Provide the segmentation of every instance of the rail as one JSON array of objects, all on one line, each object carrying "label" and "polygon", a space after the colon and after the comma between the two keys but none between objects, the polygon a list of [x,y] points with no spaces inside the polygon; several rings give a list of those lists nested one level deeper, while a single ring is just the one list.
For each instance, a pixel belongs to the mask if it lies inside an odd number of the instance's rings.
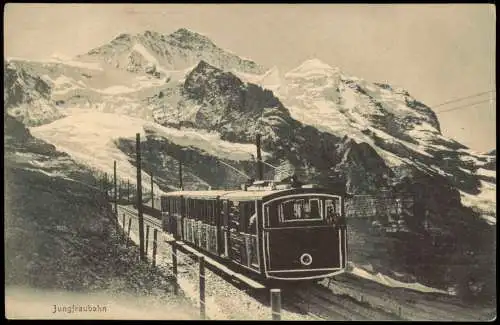
[{"label": "rail", "polygon": [[[171,245],[172,267],[173,275],[175,279],[174,289],[174,293],[178,295],[179,283],[179,278],[178,265],[182,264],[184,269],[190,273],[198,275],[199,283],[198,290],[200,296],[195,300],[199,303],[200,313],[200,319],[208,319],[206,310],[205,287],[206,278],[205,271],[207,267],[213,271],[216,269],[226,274],[231,278],[252,288],[258,290],[266,289],[266,287],[260,283],[231,270],[230,269],[182,242],[173,239],[164,241]],[[153,227],[154,235],[152,261],[154,267],[157,263],[158,231],[162,231],[162,222],[156,218],[143,214],[146,227],[146,259],[150,258],[148,252],[150,227]],[[125,206],[118,206],[118,223],[120,226],[120,218],[123,232],[126,237],[128,246],[131,239],[131,231],[132,219],[137,219],[137,211]],[[281,320],[281,296],[280,289],[271,289],[271,315],[273,320]],[[189,259],[198,263],[198,269],[187,260],[178,254],[180,250],[192,259]],[[128,225],[126,222],[126,215],[128,215]],[[125,225],[129,226],[126,231]]]}]

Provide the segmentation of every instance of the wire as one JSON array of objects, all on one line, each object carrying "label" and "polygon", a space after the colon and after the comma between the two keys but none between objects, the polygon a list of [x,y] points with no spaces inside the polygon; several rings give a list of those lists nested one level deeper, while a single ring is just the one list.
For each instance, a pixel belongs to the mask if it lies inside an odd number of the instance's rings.
[{"label": "wire", "polygon": [[459,98],[441,103],[436,105],[432,105],[433,109],[434,108],[446,105],[450,103],[452,103],[464,100],[465,99],[476,97],[493,92],[496,92],[496,90],[492,90],[484,92],[483,92],[468,96]]},{"label": "wire", "polygon": [[495,101],[497,99],[495,98],[490,98],[492,99],[484,100],[477,102],[472,103],[460,106],[445,110],[437,112],[436,113],[438,114],[446,112],[448,112],[464,108],[468,108],[468,107],[477,105],[482,103]]},{"label": "wire", "polygon": [[245,176],[246,178],[250,178],[250,177],[236,168],[224,162],[223,161],[216,158],[217,160],[218,161],[223,164],[229,167],[240,174],[241,175]]},{"label": "wire", "polygon": [[279,167],[274,166],[262,160],[261,161],[261,162],[275,169],[278,169]]}]

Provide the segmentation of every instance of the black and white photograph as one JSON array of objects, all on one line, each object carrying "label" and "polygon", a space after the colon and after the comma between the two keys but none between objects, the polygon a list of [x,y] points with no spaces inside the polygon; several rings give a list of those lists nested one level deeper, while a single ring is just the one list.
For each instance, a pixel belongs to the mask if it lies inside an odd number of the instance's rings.
[{"label": "black and white photograph", "polygon": [[5,314],[6,319],[93,320],[456,321],[495,321],[497,314],[496,253],[496,7],[492,4],[184,4],[9,3],[4,6],[4,216]]}]

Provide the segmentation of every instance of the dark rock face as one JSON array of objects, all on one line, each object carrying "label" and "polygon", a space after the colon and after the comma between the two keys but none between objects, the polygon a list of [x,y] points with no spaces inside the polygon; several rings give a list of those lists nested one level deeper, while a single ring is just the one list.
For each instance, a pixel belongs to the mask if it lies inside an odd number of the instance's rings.
[{"label": "dark rock face", "polygon": [[24,143],[29,140],[33,138],[31,134],[27,128],[23,124],[23,123],[17,120],[9,114],[4,114],[4,134],[6,137],[6,143],[15,142]]},{"label": "dark rock face", "polygon": [[[218,130],[222,139],[235,142],[253,143],[258,130],[263,130],[262,145],[263,150],[274,153],[268,163],[277,164],[282,160],[289,161],[298,168],[307,168],[312,170],[308,177],[324,185],[339,177],[349,181],[351,191],[375,191],[378,186],[387,185],[386,179],[391,176],[391,172],[384,162],[370,146],[364,143],[358,144],[347,137],[343,141],[335,136],[304,125],[292,118],[288,111],[272,92],[250,83],[245,84],[233,74],[225,72],[202,61],[187,77],[183,89],[184,98],[199,105],[195,125],[206,130]],[[370,171],[373,177],[360,177]]]},{"label": "dark rock face", "polygon": [[56,150],[55,146],[32,136],[31,134],[24,124],[8,114],[4,114],[4,144],[7,152],[28,152],[51,157],[63,156],[67,156],[67,154]]},{"label": "dark rock face", "polygon": [[4,62],[4,109],[5,109],[19,105],[23,103],[30,103],[39,98],[49,99],[50,95],[50,86],[38,76],[31,74],[23,69],[19,69],[15,65]]}]

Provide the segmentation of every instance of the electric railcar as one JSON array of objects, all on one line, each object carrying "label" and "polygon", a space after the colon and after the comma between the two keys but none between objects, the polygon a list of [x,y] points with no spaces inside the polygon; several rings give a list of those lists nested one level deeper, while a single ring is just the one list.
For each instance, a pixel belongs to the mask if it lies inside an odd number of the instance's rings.
[{"label": "electric railcar", "polygon": [[243,190],[179,191],[168,193],[161,198],[162,221],[164,230],[196,249],[215,258],[228,266],[231,266],[262,279],[289,280],[300,280],[319,279],[341,273],[345,270],[347,262],[347,239],[344,200],[347,194],[341,189],[328,189],[303,186],[298,188],[278,186],[269,182],[261,181]]}]

